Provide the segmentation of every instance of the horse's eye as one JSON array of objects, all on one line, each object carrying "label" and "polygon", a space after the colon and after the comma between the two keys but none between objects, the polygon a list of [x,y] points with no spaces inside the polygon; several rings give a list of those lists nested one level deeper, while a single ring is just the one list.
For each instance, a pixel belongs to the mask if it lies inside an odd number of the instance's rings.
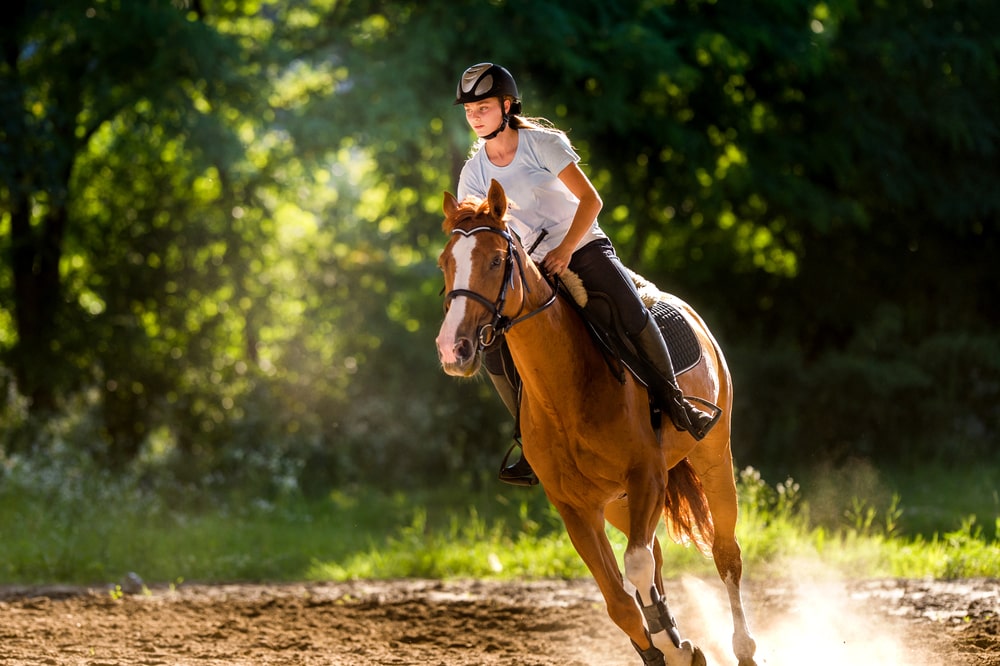
[{"label": "horse's eye", "polygon": [[499,254],[494,257],[492,261],[491,266],[495,268],[501,266],[503,262],[503,257]]}]

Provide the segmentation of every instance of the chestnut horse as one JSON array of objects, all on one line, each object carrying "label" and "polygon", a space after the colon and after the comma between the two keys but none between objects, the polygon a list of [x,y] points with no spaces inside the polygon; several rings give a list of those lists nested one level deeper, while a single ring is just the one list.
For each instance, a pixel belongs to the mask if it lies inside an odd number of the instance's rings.
[{"label": "chestnut horse", "polygon": [[[506,226],[507,198],[500,184],[493,180],[486,201],[470,199],[460,203],[449,193],[444,194],[444,230],[451,236],[438,261],[445,278],[446,312],[436,343],[444,371],[452,376],[471,377],[480,369],[482,350],[504,334],[523,383],[520,414],[524,454],[534,469],[550,502],[560,513],[571,541],[597,582],[612,620],[626,633],[646,665],[692,666],[706,663],[701,650],[682,638],[663,597],[662,556],[655,530],[662,515],[674,540],[689,540],[714,559],[729,596],[734,624],[733,648],[741,666],[754,666],[755,643],[748,629],[741,596],[742,559],[735,536],[737,498],[730,444],[732,384],[723,354],[704,322],[686,303],[665,294],[659,294],[682,311],[701,345],[699,363],[678,378],[684,393],[709,400],[722,408],[724,416],[701,442],[667,425],[657,433],[651,424],[648,393],[630,374],[624,384],[612,373],[576,309],[555,291]],[[605,520],[627,535],[624,580],[605,532]]]}]

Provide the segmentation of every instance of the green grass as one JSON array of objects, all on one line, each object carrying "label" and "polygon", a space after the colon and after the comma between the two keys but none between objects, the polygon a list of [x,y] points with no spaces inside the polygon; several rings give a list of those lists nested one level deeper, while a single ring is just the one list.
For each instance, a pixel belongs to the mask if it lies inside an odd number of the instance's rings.
[{"label": "green grass", "polygon": [[[208,496],[192,488],[165,488],[104,474],[11,463],[0,469],[0,584],[76,583],[111,584],[133,570],[149,583],[188,581],[274,581],[414,577],[570,578],[588,575],[563,530],[560,519],[540,492],[487,484],[480,492],[448,487],[405,494],[366,488],[337,491],[322,499],[308,501],[293,489],[270,501]],[[847,470],[820,470],[801,484],[789,479],[772,485],[751,468],[740,472],[741,514],[739,532],[748,577],[782,576],[790,561],[856,577],[1000,577],[999,522],[995,491],[986,480],[1000,478],[1000,469],[880,474],[864,466]],[[713,564],[692,549],[665,543],[665,574],[713,574]],[[620,557],[626,540],[612,529],[609,535]],[[919,510],[909,509],[908,496]]]}]

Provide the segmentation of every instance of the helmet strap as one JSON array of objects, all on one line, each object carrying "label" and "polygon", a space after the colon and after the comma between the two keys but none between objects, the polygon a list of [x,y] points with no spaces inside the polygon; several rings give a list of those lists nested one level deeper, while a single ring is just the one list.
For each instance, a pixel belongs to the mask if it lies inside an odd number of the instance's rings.
[{"label": "helmet strap", "polygon": [[499,135],[507,127],[508,121],[508,114],[504,112],[501,124],[499,125],[497,129],[482,138],[487,141],[492,139]]},{"label": "helmet strap", "polygon": [[[481,138],[488,141],[499,135],[507,127],[509,120],[509,113],[505,105],[505,100],[501,97],[500,102],[502,114],[502,119],[501,123],[496,130]],[[510,106],[513,107],[513,101]],[[510,111],[514,111],[512,107]]]}]

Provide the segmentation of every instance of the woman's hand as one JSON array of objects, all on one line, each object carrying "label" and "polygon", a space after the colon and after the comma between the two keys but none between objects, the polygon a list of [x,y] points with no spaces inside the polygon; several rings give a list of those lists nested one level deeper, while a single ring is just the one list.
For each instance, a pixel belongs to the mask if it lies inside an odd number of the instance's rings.
[{"label": "woman's hand", "polygon": [[542,268],[550,275],[560,275],[568,266],[572,256],[572,249],[567,249],[561,245],[547,253],[542,262]]}]

